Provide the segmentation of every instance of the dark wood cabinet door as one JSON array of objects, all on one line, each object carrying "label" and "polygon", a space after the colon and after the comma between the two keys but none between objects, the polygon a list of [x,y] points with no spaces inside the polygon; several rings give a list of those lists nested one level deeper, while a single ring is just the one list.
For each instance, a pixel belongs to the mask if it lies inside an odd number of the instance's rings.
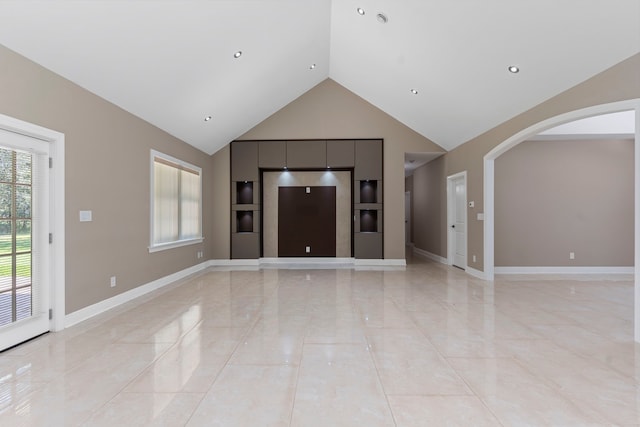
[{"label": "dark wood cabinet door", "polygon": [[279,187],[278,196],[278,257],[336,257],[336,186],[313,186],[311,187]]}]

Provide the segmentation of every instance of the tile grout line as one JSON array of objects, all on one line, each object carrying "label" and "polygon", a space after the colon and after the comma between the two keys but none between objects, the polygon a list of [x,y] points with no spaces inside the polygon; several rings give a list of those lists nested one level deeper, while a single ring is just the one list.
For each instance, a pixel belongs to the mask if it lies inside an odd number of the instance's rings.
[{"label": "tile grout line", "polygon": [[[372,346],[368,334],[366,333],[367,329],[366,325],[360,316],[358,316],[360,321],[363,328],[364,336],[365,340],[366,350],[369,355],[374,368],[376,372],[376,379],[383,393],[385,400],[388,409],[394,424],[397,427],[397,421],[389,400],[389,396],[386,391],[381,377],[379,369],[372,351],[371,352]],[[356,307],[353,307],[354,310],[357,310]]]},{"label": "tile grout line", "polygon": [[[229,355],[219,371],[218,371],[206,392],[203,393],[202,397],[186,421],[185,426],[189,424],[193,416],[204,400],[207,395],[211,390],[220,376],[223,371],[229,366],[229,361],[233,356],[239,347],[244,341],[251,331],[252,331],[263,316],[264,315],[260,314],[256,318],[251,325],[238,341],[238,343],[234,346],[233,350],[229,352]],[[264,296],[261,306],[264,307]]]},{"label": "tile grout line", "polygon": [[427,340],[446,364],[466,386],[473,394],[472,394],[493,417],[502,427],[506,427],[502,422],[498,416],[489,408],[484,400],[476,392],[470,385],[466,379],[450,364],[448,358],[444,356],[438,348],[429,338],[422,330],[419,326],[411,316],[407,316],[411,321],[420,334]]}]

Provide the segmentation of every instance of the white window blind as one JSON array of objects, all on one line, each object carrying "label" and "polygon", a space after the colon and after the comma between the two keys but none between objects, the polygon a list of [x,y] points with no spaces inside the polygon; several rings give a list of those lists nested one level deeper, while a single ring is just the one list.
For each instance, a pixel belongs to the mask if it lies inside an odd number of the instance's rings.
[{"label": "white window blind", "polygon": [[151,239],[150,250],[154,251],[202,241],[201,190],[201,169],[195,166],[156,151],[152,151],[151,156],[152,175],[151,208]]}]

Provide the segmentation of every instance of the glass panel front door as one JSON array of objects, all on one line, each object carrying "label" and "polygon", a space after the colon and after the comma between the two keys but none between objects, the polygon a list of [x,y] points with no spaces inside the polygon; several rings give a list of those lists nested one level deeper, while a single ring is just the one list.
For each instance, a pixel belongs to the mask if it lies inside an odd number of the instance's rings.
[{"label": "glass panel front door", "polygon": [[32,193],[33,159],[30,153],[16,151],[5,148],[0,148],[0,327],[31,317],[33,313],[32,282],[32,216],[33,204]]}]

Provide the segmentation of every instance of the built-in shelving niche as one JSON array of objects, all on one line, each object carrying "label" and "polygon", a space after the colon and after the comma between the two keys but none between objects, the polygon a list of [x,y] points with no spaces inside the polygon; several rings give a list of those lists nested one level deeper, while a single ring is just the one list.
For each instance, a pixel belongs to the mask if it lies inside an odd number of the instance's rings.
[{"label": "built-in shelving niche", "polygon": [[377,226],[378,219],[377,210],[360,210],[360,232],[366,233],[377,232],[378,230],[378,224]]},{"label": "built-in shelving niche", "polygon": [[243,182],[241,181],[236,183],[236,204],[253,204],[253,182],[249,181],[245,181]]},{"label": "built-in shelving niche", "polygon": [[360,181],[360,203],[377,203],[377,186],[378,180],[366,180],[364,181]]},{"label": "built-in shelving niche", "polygon": [[236,231],[239,233],[249,233],[253,232],[253,211],[236,211]]}]

